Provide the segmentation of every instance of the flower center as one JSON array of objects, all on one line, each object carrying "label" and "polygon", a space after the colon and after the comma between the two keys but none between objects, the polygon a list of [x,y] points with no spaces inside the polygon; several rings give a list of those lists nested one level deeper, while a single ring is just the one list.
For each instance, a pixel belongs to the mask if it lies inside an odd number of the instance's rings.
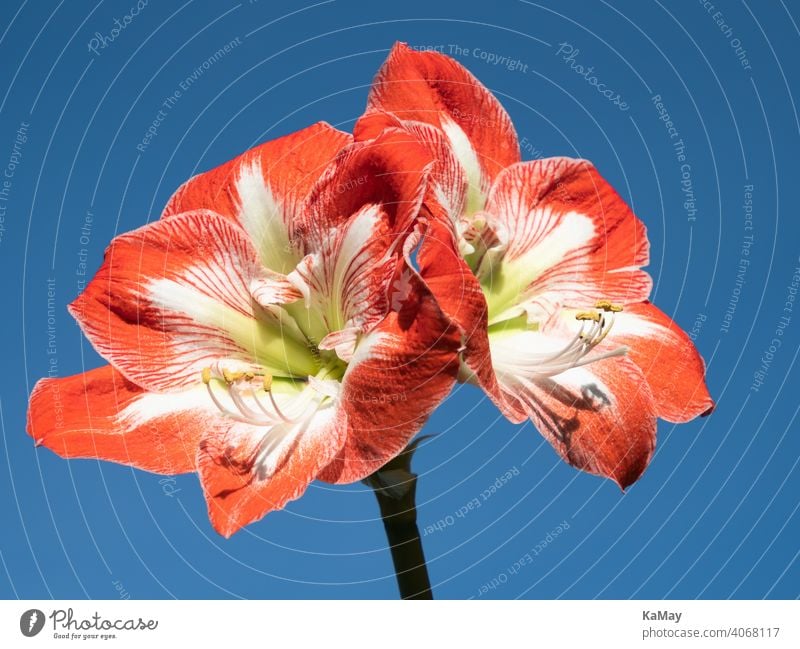
[{"label": "flower center", "polygon": [[478,276],[488,306],[488,321],[489,325],[497,324],[514,317],[524,310],[524,303],[527,297],[524,292],[536,273],[525,273],[518,267],[493,260],[491,255],[486,255],[484,267],[480,269]]},{"label": "flower center", "polygon": [[[608,335],[614,324],[616,313],[622,312],[622,307],[607,300],[597,301],[595,309],[576,313],[575,318],[580,324],[579,330],[567,344],[554,351],[538,352],[518,344],[502,345],[503,333],[520,332],[519,323],[511,325],[511,331],[498,327],[505,323],[490,327],[490,339],[493,338],[492,351],[493,362],[504,371],[531,378],[538,377],[552,377],[568,370],[595,362],[607,358],[626,354],[628,350],[624,345],[609,351],[591,355],[591,353]],[[526,320],[523,331],[533,333],[538,329],[538,325],[527,325],[527,316],[523,315],[519,318]],[[509,337],[508,341],[513,341],[514,337]]]},{"label": "flower center", "polygon": [[230,370],[218,364],[214,368],[208,367],[203,370],[201,377],[210,398],[223,415],[233,420],[256,426],[275,426],[281,424],[290,424],[312,416],[326,401],[337,397],[340,385],[336,370],[323,368],[316,376],[309,376],[304,380],[277,378],[264,370]]}]

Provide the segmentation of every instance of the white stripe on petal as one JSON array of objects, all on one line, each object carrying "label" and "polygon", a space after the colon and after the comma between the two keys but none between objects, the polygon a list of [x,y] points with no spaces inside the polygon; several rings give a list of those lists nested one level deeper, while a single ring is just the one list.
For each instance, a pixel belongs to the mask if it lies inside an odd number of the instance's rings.
[{"label": "white stripe on petal", "polygon": [[[306,344],[295,337],[270,310],[261,309],[256,318],[249,293],[235,297],[243,299],[235,301],[229,298],[224,301],[210,296],[193,285],[194,276],[205,269],[191,267],[180,280],[162,279],[151,281],[147,288],[149,298],[163,313],[165,329],[170,329],[184,366],[194,365],[197,372],[215,360],[227,357],[254,360],[276,375],[313,375],[317,370],[316,362]],[[228,344],[218,334],[228,337]]]},{"label": "white stripe on petal", "polygon": [[[478,273],[487,296],[490,324],[516,316],[527,304],[533,296],[526,294],[531,284],[554,269],[558,269],[559,276],[549,278],[562,286],[570,282],[578,282],[588,266],[588,257],[583,257],[587,247],[595,239],[595,228],[592,220],[587,216],[574,211],[559,214],[547,207],[533,210],[527,215],[517,215],[529,224],[525,229],[512,232],[498,230],[498,235],[504,245],[490,251],[484,258]],[[505,206],[511,207],[511,200]]]},{"label": "white stripe on petal", "polygon": [[240,201],[239,219],[250,236],[262,262],[268,269],[285,274],[291,271],[299,260],[299,256],[290,242],[288,224],[291,220],[290,211],[292,207],[277,200],[264,178],[260,162],[257,160],[242,167],[236,185]]},{"label": "white stripe on petal", "polygon": [[307,299],[306,306],[315,317],[314,330],[309,334],[318,342],[330,333],[354,327],[358,328],[383,316],[387,310],[386,297],[391,259],[386,252],[393,242],[384,238],[380,231],[384,214],[379,206],[368,204],[338,229],[331,231],[322,249],[304,258],[289,278]]},{"label": "white stripe on petal", "polygon": [[132,428],[142,426],[153,420],[181,412],[195,410],[207,412],[211,416],[219,411],[208,398],[206,391],[202,385],[178,392],[164,393],[146,392],[132,401],[116,415],[116,420],[119,424],[115,430],[120,434],[124,434]]},{"label": "white stripe on petal", "polygon": [[467,196],[464,210],[465,214],[471,214],[484,208],[486,197],[484,190],[485,183],[480,163],[476,152],[466,134],[457,123],[447,116],[443,116],[441,121],[443,129],[449,140],[456,157],[463,167],[467,180]]}]

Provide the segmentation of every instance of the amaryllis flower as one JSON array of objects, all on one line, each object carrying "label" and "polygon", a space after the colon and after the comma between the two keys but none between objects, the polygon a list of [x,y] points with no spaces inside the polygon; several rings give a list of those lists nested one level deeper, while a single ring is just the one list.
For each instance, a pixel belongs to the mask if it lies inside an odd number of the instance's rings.
[{"label": "amaryllis flower", "polygon": [[563,458],[578,468],[614,479],[623,488],[635,481],[646,467],[655,447],[656,417],[683,423],[714,408],[704,382],[704,363],[686,334],[666,315],[648,301],[652,282],[642,267],[647,266],[649,246],[644,225],[589,161],[559,157],[522,163],[515,129],[501,104],[474,76],[452,59],[434,52],[418,52],[398,43],[376,77],[365,114],[356,125],[355,139],[365,141],[391,133],[407,133],[426,145],[434,165],[433,180],[424,202],[431,222],[417,255],[421,275],[466,339],[460,378],[482,386],[511,421],[520,422],[530,418]]},{"label": "amaryllis flower", "polygon": [[69,309],[95,348],[110,364],[72,377],[40,380],[30,398],[28,434],[63,457],[100,458],[166,474],[198,471],[214,528],[226,536],[302,494],[315,478],[341,483],[363,479],[402,451],[455,381],[458,365],[459,334],[441,312],[425,286],[405,266],[403,248],[418,215],[428,176],[421,147],[403,133],[388,133],[367,143],[351,143],[351,137],[323,123],[259,146],[226,164],[189,180],[170,200],[161,219],[115,239],[108,249],[101,269]]}]

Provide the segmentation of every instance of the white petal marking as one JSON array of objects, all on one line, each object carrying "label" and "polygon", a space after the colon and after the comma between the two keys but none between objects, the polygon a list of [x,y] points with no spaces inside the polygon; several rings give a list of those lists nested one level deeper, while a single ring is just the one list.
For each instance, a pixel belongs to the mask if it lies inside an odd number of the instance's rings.
[{"label": "white petal marking", "polygon": [[464,210],[467,215],[483,209],[486,201],[486,195],[484,191],[485,182],[483,176],[482,169],[476,152],[466,134],[457,123],[445,115],[441,121],[443,130],[451,144],[454,154],[463,167],[467,180],[467,197]]},{"label": "white petal marking", "polygon": [[115,430],[121,434],[133,428],[142,426],[153,420],[181,412],[193,410],[204,411],[210,414],[216,413],[217,409],[208,400],[206,390],[202,387],[195,387],[181,392],[163,393],[148,392],[135,399],[116,415],[116,421],[120,424]]},{"label": "white petal marking", "polygon": [[289,211],[293,208],[277,200],[269,186],[265,181],[260,162],[256,160],[242,167],[236,185],[240,202],[239,218],[258,252],[262,262],[268,269],[285,274],[291,271],[299,259],[295,250],[290,242],[288,224],[292,218]]}]

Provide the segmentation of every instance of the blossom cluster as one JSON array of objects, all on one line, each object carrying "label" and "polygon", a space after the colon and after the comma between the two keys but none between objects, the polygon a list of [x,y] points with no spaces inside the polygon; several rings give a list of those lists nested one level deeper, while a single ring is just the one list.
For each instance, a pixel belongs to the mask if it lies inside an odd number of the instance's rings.
[{"label": "blossom cluster", "polygon": [[323,122],[253,148],[227,163],[188,180],[172,195],[159,219],[112,240],[100,269],[69,308],[106,365],[71,377],[41,379],[30,397],[28,431],[35,441],[64,457],[100,458],[163,474],[198,472],[214,529],[227,536],[300,496],[314,479],[345,484],[369,477],[404,450],[457,381],[479,387],[511,422],[532,421],[561,457],[577,468],[610,478],[624,488],[639,478],[654,453],[657,418],[683,423],[714,408],[704,381],[704,364],[688,336],[651,302],[646,227],[589,161],[562,157],[522,161],[513,122],[500,103],[469,71],[444,54],[397,44],[376,76],[365,111],[350,135]]}]

